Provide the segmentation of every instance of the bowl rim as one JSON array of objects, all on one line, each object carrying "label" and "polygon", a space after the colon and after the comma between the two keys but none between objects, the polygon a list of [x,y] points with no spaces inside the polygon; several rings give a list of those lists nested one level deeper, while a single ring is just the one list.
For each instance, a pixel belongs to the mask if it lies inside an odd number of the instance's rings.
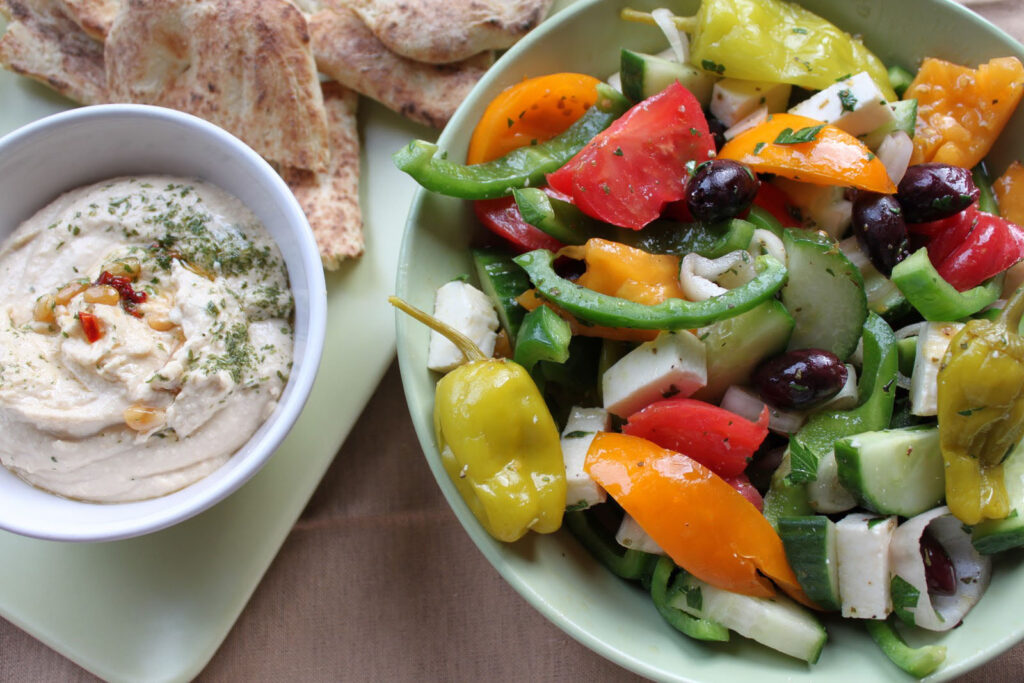
[{"label": "bowl rim", "polygon": [[[441,478],[448,477],[439,463],[432,434],[419,428],[413,408],[422,402],[413,394],[414,376],[421,369],[413,367],[408,340],[413,324],[400,312],[396,312],[397,348],[403,387],[423,454],[448,503],[463,529],[494,569],[511,588],[556,627],[593,652],[633,672],[653,679],[702,683],[705,679],[691,677],[684,672],[675,672],[668,678],[665,671],[633,653],[604,640],[566,614],[564,610],[550,602],[499,553],[491,538],[469,511],[453,487],[447,487]],[[480,94],[493,87],[494,82],[507,77],[504,67],[545,38],[546,34],[572,21],[609,0],[578,0],[549,19],[503,54],[469,93],[437,140],[438,152],[446,154],[458,133],[466,124],[467,112],[474,107]],[[416,261],[411,237],[417,226],[417,220],[433,193],[422,187],[417,187],[404,229],[395,292],[400,296],[409,291],[412,272],[408,265]],[[946,665],[927,678],[934,681],[949,680],[985,663],[1008,650],[1024,636],[1023,626],[1016,634],[1006,633],[988,648],[983,659],[974,654],[952,666]],[[959,19],[983,26],[986,31],[1017,47],[1019,57],[1024,61],[1024,45],[998,26],[955,0],[925,0],[957,15]],[[455,509],[460,505],[466,508],[463,513]],[[1024,100],[1018,108],[1024,110]]]},{"label": "bowl rim", "polygon": [[212,507],[246,483],[270,458],[295,424],[311,391],[322,357],[326,332],[326,283],[318,249],[306,217],[293,193],[269,163],[233,134],[197,116],[158,106],[138,104],[99,104],[80,107],[52,114],[21,126],[0,138],[0,156],[11,149],[31,144],[57,127],[119,118],[151,121],[158,125],[172,124],[189,129],[210,144],[211,148],[225,152],[252,169],[294,230],[304,274],[303,281],[308,293],[307,325],[301,364],[291,373],[273,413],[261,425],[260,430],[238,450],[246,448],[258,437],[258,441],[242,461],[234,465],[228,473],[198,493],[188,492],[205,478],[165,496],[121,503],[95,503],[73,500],[49,493],[64,503],[86,506],[130,506],[141,514],[104,521],[88,528],[73,526],[64,529],[57,523],[40,523],[16,515],[11,520],[0,507],[0,529],[25,536],[44,540],[79,542],[114,541],[149,534],[182,522]]}]

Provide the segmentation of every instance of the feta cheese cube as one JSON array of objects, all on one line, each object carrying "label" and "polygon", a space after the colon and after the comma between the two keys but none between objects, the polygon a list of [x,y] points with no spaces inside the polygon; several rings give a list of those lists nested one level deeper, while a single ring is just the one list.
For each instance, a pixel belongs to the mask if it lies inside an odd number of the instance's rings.
[{"label": "feta cheese cube", "polygon": [[862,72],[837,82],[790,109],[789,113],[806,117],[831,124],[853,135],[864,135],[895,119],[893,111],[885,100],[885,96],[866,72]]},{"label": "feta cheese cube", "polygon": [[852,202],[846,199],[845,188],[832,185],[818,185],[782,178],[776,178],[772,182],[785,192],[794,205],[800,209],[802,216],[834,238],[838,238],[845,232],[852,222]]},{"label": "feta cheese cube", "polygon": [[732,126],[762,106],[766,107],[768,113],[784,112],[791,93],[791,85],[778,83],[751,81],[729,78],[725,78],[716,82],[713,87],[710,108],[712,114],[728,128]]},{"label": "feta cheese cube", "polygon": [[677,396],[688,397],[707,383],[706,356],[705,345],[692,334],[686,331],[661,333],[655,340],[643,343],[606,370],[602,378],[604,408],[613,414],[625,417],[659,399]]},{"label": "feta cheese cube", "polygon": [[939,367],[953,337],[965,326],[961,322],[928,322],[923,324],[918,334],[914,364],[912,372],[909,397],[911,414],[919,416],[937,416],[937,378]]},{"label": "feta cheese cube", "polygon": [[588,449],[597,432],[609,430],[610,416],[603,408],[584,408],[576,406],[572,408],[561,438],[561,444],[567,485],[566,507],[573,510],[584,509],[606,501],[606,492],[583,470]]},{"label": "feta cheese cube", "polygon": [[626,514],[624,517],[616,534],[615,539],[618,544],[626,548],[659,555],[665,555],[664,551],[640,526],[630,515]]},{"label": "feta cheese cube", "polygon": [[889,545],[896,526],[896,516],[881,518],[876,515],[864,513],[853,513],[836,523],[836,538],[840,597],[843,617],[866,619],[885,619],[892,610],[890,575]]},{"label": "feta cheese cube", "polygon": [[[447,283],[438,289],[435,296],[433,316],[470,338],[486,356],[493,356],[499,322],[490,300],[487,295],[466,282],[456,280]],[[428,349],[427,365],[430,370],[447,372],[467,361],[465,356],[451,341],[436,331],[431,331]]]}]

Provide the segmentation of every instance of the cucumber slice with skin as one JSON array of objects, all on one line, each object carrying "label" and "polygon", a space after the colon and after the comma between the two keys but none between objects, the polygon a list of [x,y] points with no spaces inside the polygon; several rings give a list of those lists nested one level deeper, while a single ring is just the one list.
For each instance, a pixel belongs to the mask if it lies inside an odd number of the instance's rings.
[{"label": "cucumber slice with skin", "polygon": [[827,639],[825,628],[811,612],[785,596],[779,595],[769,598],[742,595],[717,588],[683,571],[679,592],[668,601],[670,605],[695,617],[714,621],[739,634],[785,654],[812,663],[816,662]]},{"label": "cucumber slice with skin", "polygon": [[863,279],[859,270],[842,252],[836,243],[822,234],[804,230],[786,229],[782,235],[787,254],[788,281],[781,291],[782,302],[795,320],[795,327],[788,345],[788,349],[819,348],[831,351],[842,360],[846,360],[857,347],[868,312]]},{"label": "cucumber slice with skin", "polygon": [[772,299],[743,314],[718,322],[698,331],[698,338],[704,342],[706,350],[707,384],[692,396],[697,399],[717,404],[730,386],[747,382],[754,367],[763,360],[784,350],[794,327],[794,320],[779,301]]},{"label": "cucumber slice with skin", "polygon": [[501,327],[506,331],[513,343],[517,335],[526,311],[516,300],[520,294],[530,288],[530,281],[524,270],[512,261],[512,256],[499,250],[489,249],[472,249],[472,258],[482,290],[491,300],[496,310]]},{"label": "cucumber slice with skin", "polygon": [[838,440],[834,446],[838,469],[839,479],[843,486],[855,496],[861,505],[878,513],[912,517],[938,506],[945,500],[945,468],[939,445],[938,427],[924,427],[886,430],[863,433]]},{"label": "cucumber slice with skin", "polygon": [[779,519],[778,529],[789,563],[808,597],[826,610],[839,610],[841,605],[839,595],[835,525],[828,517],[820,515],[798,516]]},{"label": "cucumber slice with skin", "polygon": [[864,283],[864,289],[869,309],[891,322],[904,316],[910,312],[912,308],[906,298],[891,280],[879,272],[860,248],[855,236],[840,241],[840,247],[849,260],[860,270]]},{"label": "cucumber slice with skin", "polygon": [[654,56],[623,49],[621,53],[621,71],[622,93],[636,103],[660,92],[676,81],[686,87],[705,108],[710,104],[713,86],[718,77],[689,65]]}]

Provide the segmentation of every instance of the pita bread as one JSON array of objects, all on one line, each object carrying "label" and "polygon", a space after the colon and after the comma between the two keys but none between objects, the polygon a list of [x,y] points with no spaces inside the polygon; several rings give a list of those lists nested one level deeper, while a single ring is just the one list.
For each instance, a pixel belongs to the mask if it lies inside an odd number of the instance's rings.
[{"label": "pita bread", "polygon": [[233,132],[265,158],[281,165],[324,173],[328,167],[327,120],[306,22],[301,12],[287,0],[126,0],[108,32],[105,53],[110,100],[158,105],[192,113]]},{"label": "pita bread", "polygon": [[283,168],[281,174],[295,195],[308,219],[320,250],[323,266],[329,270],[335,270],[343,259],[358,256],[363,252],[364,244],[358,187],[360,147],[356,124],[358,95],[336,83],[324,83],[323,96],[330,134],[330,167],[327,173],[317,174],[303,170]]},{"label": "pita bread", "polygon": [[95,104],[107,101],[106,79],[102,44],[87,36],[55,0],[0,0],[0,9],[11,21],[0,41],[0,64],[13,72],[38,80],[65,96],[81,104]]},{"label": "pita bread", "polygon": [[398,56],[386,48],[353,12],[342,8],[321,10],[308,18],[317,65],[321,71],[343,85],[371,98],[415,121],[437,128],[443,127],[456,109],[493,61],[493,56],[485,53],[464,61],[446,65],[429,65]]},{"label": "pita bread", "polygon": [[331,0],[349,5],[360,17],[382,43],[395,53],[418,61],[438,64],[458,61],[484,51],[508,48],[540,23],[548,13],[553,0],[474,0],[470,2],[447,0]]},{"label": "pita bread", "polygon": [[66,15],[73,19],[86,34],[99,41],[104,41],[108,32],[121,5],[121,0],[58,0]]}]

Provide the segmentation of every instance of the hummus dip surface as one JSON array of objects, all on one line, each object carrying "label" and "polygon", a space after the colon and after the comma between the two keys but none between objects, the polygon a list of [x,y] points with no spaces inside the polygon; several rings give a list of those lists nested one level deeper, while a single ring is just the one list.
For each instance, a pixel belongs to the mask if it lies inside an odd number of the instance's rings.
[{"label": "hummus dip surface", "polygon": [[64,194],[19,227],[0,250],[0,463],[31,484],[65,497],[96,502],[122,502],[156,497],[181,489],[214,471],[242,446],[272,412],[288,378],[293,349],[293,301],[282,256],[259,220],[234,197],[205,182],[162,176],[113,179]]}]

